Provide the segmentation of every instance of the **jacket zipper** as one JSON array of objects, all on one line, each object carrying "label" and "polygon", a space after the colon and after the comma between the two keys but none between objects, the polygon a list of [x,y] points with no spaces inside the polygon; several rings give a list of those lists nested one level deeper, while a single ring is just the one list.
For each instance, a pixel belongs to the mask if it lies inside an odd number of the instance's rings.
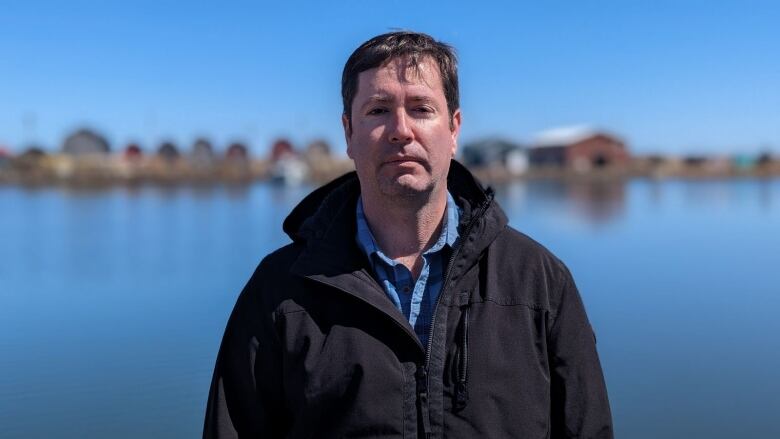
[{"label": "jacket zipper", "polygon": [[[420,415],[422,419],[423,433],[425,438],[429,438],[431,434],[428,404],[428,397],[429,377],[428,373],[431,355],[433,340],[433,335],[439,303],[447,287],[452,271],[452,266],[463,245],[459,245],[454,251],[449,260],[446,273],[443,282],[443,289],[438,296],[435,303],[428,336],[427,348],[425,352],[425,362],[422,368],[418,368],[416,375],[417,381],[417,388],[418,398],[420,402]],[[493,198],[492,193],[488,193],[488,198],[483,204],[477,214],[472,217],[464,230],[463,235],[464,239],[470,235],[471,231],[476,223],[483,215],[492,202]]]},{"label": "jacket zipper", "polygon": [[[449,259],[446,273],[443,282],[443,289],[438,296],[434,307],[427,345],[427,348],[422,346],[417,335],[412,333],[403,325],[392,318],[388,317],[393,323],[415,339],[420,347],[425,350],[425,356],[424,365],[418,368],[415,374],[417,389],[417,395],[419,403],[419,410],[420,424],[423,429],[423,437],[429,438],[431,434],[428,394],[429,380],[428,370],[431,356],[431,352],[433,340],[433,335],[439,303],[449,281],[452,271],[452,266],[463,245],[457,247]],[[493,198],[493,194],[489,193],[488,198],[483,204],[477,214],[472,217],[464,230],[463,237],[467,237],[477,222],[484,214],[492,202]],[[374,307],[374,305],[368,301],[351,293],[345,289],[340,287],[317,279],[309,278],[314,281],[331,287],[343,292],[368,305]]]}]

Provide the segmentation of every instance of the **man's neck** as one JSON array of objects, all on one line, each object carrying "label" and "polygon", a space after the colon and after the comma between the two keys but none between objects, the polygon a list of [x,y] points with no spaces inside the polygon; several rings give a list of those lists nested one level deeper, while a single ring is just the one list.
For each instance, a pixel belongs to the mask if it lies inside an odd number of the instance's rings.
[{"label": "man's neck", "polygon": [[404,200],[400,202],[369,197],[363,197],[363,206],[367,221],[379,248],[389,257],[405,265],[412,272],[414,279],[418,277],[423,265],[422,253],[434,244],[440,234],[447,205],[447,193],[446,189],[423,200]]}]

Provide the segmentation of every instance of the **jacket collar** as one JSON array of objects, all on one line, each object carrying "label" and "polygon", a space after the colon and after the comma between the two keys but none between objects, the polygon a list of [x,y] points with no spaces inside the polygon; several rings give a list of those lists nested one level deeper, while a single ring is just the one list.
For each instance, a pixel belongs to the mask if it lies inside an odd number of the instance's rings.
[{"label": "jacket collar", "polygon": [[417,340],[413,330],[404,317],[385,296],[384,292],[371,274],[368,260],[355,243],[356,230],[355,209],[360,190],[356,173],[351,172],[312,192],[294,209],[284,222],[284,230],[295,242],[306,246],[291,267],[291,273],[333,287],[369,304],[391,318],[402,328]]},{"label": "jacket collar", "polygon": [[[402,315],[385,296],[384,292],[371,275],[368,260],[355,243],[356,229],[355,211],[360,188],[356,173],[351,172],[315,190],[297,205],[284,222],[284,230],[295,242],[305,247],[291,269],[292,273],[332,286],[370,304],[392,318],[416,340],[413,329]],[[451,275],[448,283],[456,283],[465,272],[477,262],[482,252],[506,225],[508,219],[494,201],[492,190],[485,190],[467,169],[453,159],[448,176],[448,189],[463,210],[459,226],[460,242],[448,269]]]},{"label": "jacket collar", "polygon": [[[283,228],[293,241],[300,242],[305,242],[322,239],[326,231],[330,230],[335,219],[344,219],[336,217],[345,203],[350,204],[353,214],[360,191],[359,182],[355,171],[346,174],[315,190],[305,197],[292,211],[284,221]],[[448,189],[455,199],[457,203],[464,211],[465,215],[461,217],[461,225],[468,221],[472,213],[478,212],[480,207],[492,202],[492,190],[484,188],[478,180],[459,162],[452,159],[448,176]],[[505,224],[506,218],[502,218]]]}]

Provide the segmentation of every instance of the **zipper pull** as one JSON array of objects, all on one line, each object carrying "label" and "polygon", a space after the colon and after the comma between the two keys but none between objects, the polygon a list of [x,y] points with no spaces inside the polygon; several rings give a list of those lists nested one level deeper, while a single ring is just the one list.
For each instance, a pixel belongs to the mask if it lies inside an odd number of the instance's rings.
[{"label": "zipper pull", "polygon": [[419,366],[415,374],[416,378],[418,402],[418,416],[419,420],[418,425],[422,427],[422,436],[426,438],[430,437],[431,431],[428,404],[428,393],[427,372],[424,366]]},{"label": "zipper pull", "polygon": [[454,410],[457,411],[463,410],[466,406],[469,398],[468,393],[466,382],[462,381],[456,382],[455,391],[455,399]]}]

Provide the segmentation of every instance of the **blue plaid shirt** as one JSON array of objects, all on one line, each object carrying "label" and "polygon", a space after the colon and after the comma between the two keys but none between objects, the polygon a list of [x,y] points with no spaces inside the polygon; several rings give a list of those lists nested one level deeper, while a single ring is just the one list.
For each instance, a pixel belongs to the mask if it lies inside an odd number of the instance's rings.
[{"label": "blue plaid shirt", "polygon": [[368,257],[376,278],[392,302],[408,320],[423,345],[427,346],[433,312],[437,299],[442,287],[444,272],[450,255],[458,237],[457,227],[459,222],[460,211],[452,196],[448,192],[446,220],[442,227],[440,236],[434,245],[423,253],[423,267],[417,281],[413,279],[411,271],[401,263],[391,259],[383,253],[377,244],[367,222],[363,208],[362,197],[357,201],[357,234],[356,239],[359,246]]}]

